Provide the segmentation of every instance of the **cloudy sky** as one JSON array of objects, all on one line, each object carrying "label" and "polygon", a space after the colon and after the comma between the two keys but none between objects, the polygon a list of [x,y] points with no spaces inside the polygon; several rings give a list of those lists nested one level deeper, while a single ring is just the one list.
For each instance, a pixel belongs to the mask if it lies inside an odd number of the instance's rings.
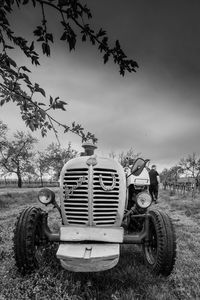
[{"label": "cloudy sky", "polygon": [[[125,77],[121,77],[116,66],[111,62],[104,65],[101,56],[95,48],[89,44],[78,43],[76,51],[69,53],[68,48],[59,42],[54,47],[50,58],[41,58],[41,67],[33,68],[32,79],[40,84],[46,91],[47,95],[58,96],[69,103],[67,112],[57,112],[56,117],[59,121],[67,123],[75,120],[83,125],[89,131],[93,132],[99,140],[98,145],[98,154],[105,155],[112,151],[116,153],[127,150],[133,147],[136,152],[141,152],[144,158],[150,158],[152,163],[156,163],[160,171],[165,167],[173,166],[182,158],[193,152],[200,154],[200,104],[199,100],[200,90],[200,25],[199,21],[200,1],[196,0],[162,0],[128,0],[124,1],[112,0],[90,0],[86,1],[93,14],[92,24],[96,27],[103,27],[112,40],[119,39],[123,49],[129,57],[137,61],[139,65],[137,73],[129,74]],[[11,19],[17,33],[32,38],[31,33],[40,18],[32,13],[27,7],[24,11],[17,11]],[[26,130],[18,111],[13,104],[0,108],[0,117],[12,131],[18,129]],[[62,146],[66,145],[70,140],[75,148],[80,150],[81,141],[76,136],[59,134]],[[38,147],[43,148],[56,139],[51,132],[46,139],[42,139],[39,134],[35,134],[40,140]],[[57,33],[60,27],[50,11],[51,27]],[[24,65],[28,63],[20,54],[16,54],[15,60]]]}]

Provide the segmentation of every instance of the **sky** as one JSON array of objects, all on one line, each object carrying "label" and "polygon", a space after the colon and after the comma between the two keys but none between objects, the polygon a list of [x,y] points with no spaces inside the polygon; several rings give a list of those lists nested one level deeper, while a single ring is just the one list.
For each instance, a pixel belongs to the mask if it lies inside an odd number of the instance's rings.
[{"label": "sky", "polygon": [[[80,42],[77,43],[76,51],[69,52],[67,46],[58,41],[52,49],[51,58],[41,57],[41,67],[31,67],[32,73],[31,78],[45,89],[47,95],[58,96],[68,103],[67,112],[57,112],[53,114],[60,122],[69,123],[74,120],[83,125],[86,130],[94,133],[98,139],[98,154],[107,156],[111,152],[119,153],[128,150],[132,147],[136,153],[140,152],[142,157],[151,159],[151,163],[157,165],[159,171],[166,167],[168,168],[178,163],[180,159],[194,152],[200,155],[200,103],[199,99],[200,91],[200,27],[199,18],[200,4],[199,0],[164,0],[128,0],[124,1],[112,0],[106,1],[89,0],[85,1],[91,9],[93,16],[91,23],[95,28],[104,27],[112,41],[119,39],[121,45],[128,57],[137,61],[139,65],[137,72],[125,75],[125,77],[120,76],[117,66],[110,61],[108,64],[104,65],[100,54],[94,46]],[[32,32],[40,20],[40,15],[33,13],[28,5],[23,11],[16,10],[10,18],[17,34],[24,35],[32,41]],[[12,103],[0,108],[0,119],[7,123],[11,133],[16,130],[27,130],[21,119],[19,111]],[[81,152],[81,139],[71,134],[64,134],[59,129],[59,138],[63,147],[70,141],[75,149]],[[56,142],[54,134],[50,132],[46,138],[41,138],[39,133],[34,134],[39,140],[38,148],[43,149],[52,142]],[[49,11],[49,27],[61,36],[60,27],[52,11]],[[16,52],[15,59],[19,64],[27,65],[27,61],[20,53]]]}]

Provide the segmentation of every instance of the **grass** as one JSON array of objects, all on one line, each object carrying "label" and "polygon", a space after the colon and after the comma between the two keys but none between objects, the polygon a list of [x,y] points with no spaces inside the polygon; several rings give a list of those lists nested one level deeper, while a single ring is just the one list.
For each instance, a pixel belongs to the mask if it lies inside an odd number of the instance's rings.
[{"label": "grass", "polygon": [[[31,190],[25,190],[19,193],[17,191],[11,192],[0,193],[0,300],[16,300],[20,299],[43,300],[53,299],[64,300],[91,300],[98,299],[103,300],[109,299],[113,300],[144,299],[153,300],[200,299],[200,285],[199,281],[200,275],[200,236],[199,207],[200,199],[192,200],[188,198],[174,196],[170,197],[169,192],[161,191],[158,208],[168,212],[174,221],[177,238],[177,258],[174,270],[168,278],[152,275],[144,264],[144,260],[141,250],[138,246],[131,245],[121,245],[121,251],[120,260],[117,266],[110,270],[96,273],[77,273],[69,272],[61,267],[55,255],[58,244],[53,245],[46,249],[43,263],[38,270],[29,275],[23,276],[19,274],[16,268],[13,256],[12,245],[13,230],[16,218],[20,211],[29,205],[33,205],[40,206],[37,201],[37,191]],[[49,209],[51,227],[57,227],[58,214],[55,210]]]}]

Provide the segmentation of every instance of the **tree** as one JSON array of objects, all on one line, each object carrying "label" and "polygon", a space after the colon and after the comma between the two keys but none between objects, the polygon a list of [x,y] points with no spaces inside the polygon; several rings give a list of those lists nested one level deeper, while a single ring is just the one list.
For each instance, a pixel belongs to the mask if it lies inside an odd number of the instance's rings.
[{"label": "tree", "polygon": [[133,164],[134,160],[139,157],[140,153],[136,153],[135,151],[132,147],[127,151],[126,152],[122,151],[119,155],[119,161],[122,166],[125,167],[125,166]]},{"label": "tree", "polygon": [[169,170],[166,168],[164,168],[162,172],[160,174],[160,180],[163,184],[164,185],[164,189],[166,189],[166,185],[169,173]]},{"label": "tree", "polygon": [[32,83],[28,75],[31,71],[25,66],[19,66],[10,54],[14,48],[19,48],[25,56],[29,58],[32,64],[36,66],[40,65],[39,56],[35,49],[34,40],[28,41],[23,37],[17,36],[9,22],[9,15],[16,9],[16,5],[21,8],[28,4],[32,6],[33,14],[36,9],[40,9],[42,22],[37,26],[33,32],[37,42],[41,44],[43,55],[50,56],[51,50],[51,44],[54,43],[54,33],[48,31],[49,22],[48,13],[49,8],[56,13],[55,20],[58,19],[57,15],[59,15],[59,22],[62,26],[62,31],[59,37],[69,48],[70,52],[75,49],[77,38],[80,37],[83,42],[88,41],[97,46],[99,51],[103,54],[103,59],[105,64],[112,57],[115,64],[119,66],[120,74],[124,76],[125,72],[135,72],[138,66],[136,61],[128,59],[126,55],[122,49],[117,39],[113,47],[111,47],[106,31],[101,28],[97,31],[93,30],[88,22],[92,15],[90,10],[86,5],[82,5],[79,0],[22,0],[6,0],[1,1],[0,14],[1,18],[0,25],[0,41],[3,50],[0,56],[0,75],[3,81],[0,85],[0,98],[1,96],[0,106],[11,101],[18,105],[20,109],[22,117],[28,127],[33,131],[39,129],[44,137],[48,130],[53,129],[57,138],[56,124],[62,127],[66,133],[70,131],[79,135],[84,140],[91,139],[95,142],[97,141],[96,137],[89,132],[85,133],[81,125],[74,122],[70,125],[61,123],[51,116],[50,111],[57,109],[65,110],[66,102],[61,100],[57,97],[54,99],[50,96],[48,105],[38,100],[37,93],[39,93],[46,98],[46,91],[37,83]]},{"label": "tree", "polygon": [[186,174],[188,174],[192,177],[194,178],[199,175],[200,171],[200,158],[197,157],[196,153],[192,153],[194,154],[189,154],[186,158],[182,158],[179,163],[180,166]]},{"label": "tree", "polygon": [[174,166],[173,166],[169,169],[165,168],[160,174],[160,179],[163,184],[164,188],[165,189],[166,189],[166,185],[170,183],[177,183],[178,179],[181,173],[182,175],[183,171],[181,167],[177,165],[176,165]]},{"label": "tree", "polygon": [[35,156],[34,163],[35,168],[34,170],[34,174],[38,177],[39,177],[42,187],[43,185],[43,180],[44,174],[48,173],[50,168],[49,161],[48,157],[46,152],[38,151]]},{"label": "tree", "polygon": [[[8,130],[6,123],[5,125],[0,119],[0,146],[1,148],[1,144],[4,142],[6,135],[6,134]],[[1,167],[1,164],[0,167],[0,174],[4,173],[3,172],[3,171]]]},{"label": "tree", "polygon": [[62,168],[67,161],[77,156],[77,151],[73,149],[72,150],[71,143],[69,143],[67,149],[62,149],[61,146],[54,143],[53,143],[49,145],[46,150],[45,163],[49,167],[53,174],[53,176],[57,181],[59,177],[62,169]]},{"label": "tree", "polygon": [[34,154],[32,150],[33,146],[37,141],[30,133],[25,133],[22,131],[18,131],[14,135],[12,140],[9,140],[5,137],[3,141],[1,141],[0,148],[0,165],[2,169],[4,174],[11,174],[15,173],[17,175],[18,181],[18,187],[21,188],[22,186],[22,178],[24,175],[33,171],[32,159]]},{"label": "tree", "polygon": [[6,124],[4,124],[0,119],[0,143],[3,139],[4,140],[6,134],[8,129]]},{"label": "tree", "polygon": [[197,182],[198,184],[198,179],[200,172],[200,158],[197,157],[196,153],[192,153],[194,154],[189,154],[186,158],[182,158],[179,163],[180,166],[185,174],[191,176],[194,180],[194,186],[192,196],[194,197],[196,192]]}]

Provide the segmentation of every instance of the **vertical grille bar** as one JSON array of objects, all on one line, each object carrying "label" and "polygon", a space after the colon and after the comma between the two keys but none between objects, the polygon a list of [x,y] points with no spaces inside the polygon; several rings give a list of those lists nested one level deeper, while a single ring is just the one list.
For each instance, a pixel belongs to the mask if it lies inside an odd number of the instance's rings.
[{"label": "vertical grille bar", "polygon": [[115,223],[118,209],[119,201],[119,176],[116,170],[112,169],[94,168],[93,179],[93,223],[98,226],[102,225],[103,226],[107,225],[111,225]]},{"label": "vertical grille bar", "polygon": [[79,169],[67,169],[64,176],[63,181],[63,194],[65,214],[67,218],[68,223],[71,224],[78,225],[76,224],[88,225],[89,220],[88,217],[88,169],[86,168],[83,168]]}]

